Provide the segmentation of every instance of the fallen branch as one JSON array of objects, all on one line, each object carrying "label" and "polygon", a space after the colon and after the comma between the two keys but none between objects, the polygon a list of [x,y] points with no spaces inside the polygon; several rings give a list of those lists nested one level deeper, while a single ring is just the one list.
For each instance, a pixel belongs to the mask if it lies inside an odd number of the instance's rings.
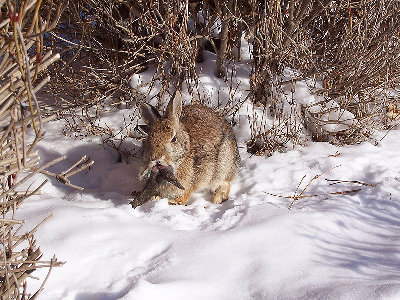
[{"label": "fallen branch", "polygon": [[[68,178],[69,177],[75,174],[88,168],[95,163],[93,162],[95,161],[90,161],[80,166],[79,165],[86,159],[86,155],[85,155],[78,161],[65,171],[62,172],[58,174],[45,170],[41,170],[41,173],[46,175],[51,176],[57,179],[57,181],[71,187],[79,190],[83,190],[85,188],[72,184]],[[77,168],[74,170],[72,169]]]},{"label": "fallen branch", "polygon": [[329,179],[325,179],[326,181],[331,182],[329,185],[333,185],[341,183],[351,183],[358,184],[366,186],[374,187],[375,185],[354,180],[345,180]]},{"label": "fallen branch", "polygon": [[[363,190],[360,188],[351,189],[347,190],[330,192],[318,194],[305,195],[306,191],[313,181],[314,181],[323,175],[327,173],[333,169],[340,166],[335,166],[320,174],[316,175],[310,180],[302,191],[298,195],[298,191],[303,181],[306,177],[306,175],[303,176],[298,185],[293,196],[288,196],[280,195],[272,193],[265,193],[267,194],[276,197],[288,199],[293,199],[288,207],[289,211],[292,208],[296,201],[300,199],[317,197],[333,195],[337,195],[354,194]],[[348,183],[357,184],[370,187],[374,187],[374,185],[354,180],[340,180],[324,179],[328,182],[332,182],[328,185],[332,185],[340,183]]]},{"label": "fallen branch", "polygon": [[356,193],[362,190],[363,189],[355,189],[351,190],[347,190],[343,191],[333,192],[318,194],[309,195],[293,196],[284,196],[271,193],[266,193],[266,194],[277,197],[289,199],[294,199],[298,200],[298,199],[315,197],[331,195],[346,194]]}]

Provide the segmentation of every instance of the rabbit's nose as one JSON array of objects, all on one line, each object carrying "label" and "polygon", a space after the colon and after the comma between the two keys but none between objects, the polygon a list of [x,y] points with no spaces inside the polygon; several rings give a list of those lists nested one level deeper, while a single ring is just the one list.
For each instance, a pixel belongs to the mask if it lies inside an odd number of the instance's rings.
[{"label": "rabbit's nose", "polygon": [[161,160],[159,156],[152,156],[151,159],[151,163],[155,165],[159,163],[160,163]]},{"label": "rabbit's nose", "polygon": [[162,156],[157,153],[152,153],[150,157],[151,158],[151,162],[153,163],[157,163],[160,159],[161,157]]},{"label": "rabbit's nose", "polygon": [[157,156],[159,155],[155,156],[153,154],[152,159],[152,164],[157,165],[157,164],[162,165],[165,163],[165,161],[164,163],[165,157],[163,156]]}]

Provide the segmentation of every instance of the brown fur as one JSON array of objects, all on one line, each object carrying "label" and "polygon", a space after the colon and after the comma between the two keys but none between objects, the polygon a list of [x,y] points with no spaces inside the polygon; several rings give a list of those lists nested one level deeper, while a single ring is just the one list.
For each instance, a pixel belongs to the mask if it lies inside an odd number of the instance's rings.
[{"label": "brown fur", "polygon": [[141,176],[146,177],[150,174],[152,167],[158,164],[171,167],[176,178],[185,189],[183,190],[164,180],[160,182],[148,182],[145,189],[141,192],[142,196],[150,197],[154,199],[163,198],[168,198],[170,203],[186,205],[191,193],[198,190],[210,190],[213,194],[213,202],[218,204],[227,199],[229,195],[230,183],[236,175],[239,164],[239,156],[236,141],[230,125],[221,117],[209,107],[197,104],[182,107],[181,95],[178,91],[176,97],[169,102],[164,117],[157,116],[154,112],[154,108],[147,105],[141,107],[142,116],[149,127],[148,137],[144,143],[141,171]]}]

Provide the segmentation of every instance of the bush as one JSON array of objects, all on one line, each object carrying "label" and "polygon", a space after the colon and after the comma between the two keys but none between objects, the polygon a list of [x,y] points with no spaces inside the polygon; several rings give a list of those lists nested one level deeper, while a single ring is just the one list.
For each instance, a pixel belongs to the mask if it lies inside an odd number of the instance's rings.
[{"label": "bush", "polygon": [[[304,141],[304,133],[315,140],[328,141],[341,144],[349,144],[366,140],[375,130],[393,126],[396,114],[389,119],[390,111],[398,111],[399,67],[399,31],[400,21],[398,0],[390,0],[383,4],[379,1],[280,1],[202,0],[180,1],[163,0],[145,1],[124,1],[77,0],[69,2],[54,33],[49,40],[53,48],[62,53],[62,59],[53,71],[57,78],[49,87],[61,102],[62,109],[68,111],[70,132],[77,132],[81,135],[102,135],[105,141],[114,137],[94,125],[100,116],[93,112],[125,105],[135,107],[147,96],[129,86],[129,77],[151,67],[155,69],[155,75],[151,84],[158,83],[161,87],[157,95],[158,106],[162,106],[165,97],[185,81],[192,93],[197,83],[196,65],[204,60],[202,53],[204,48],[217,54],[215,75],[229,81],[225,66],[234,64],[241,59],[240,48],[242,35],[247,36],[252,48],[252,71],[250,75],[250,98],[255,105],[265,107],[265,112],[277,121],[266,131],[262,125],[255,128],[249,143],[268,148],[270,153],[277,149],[284,149],[287,143],[296,144]],[[310,104],[301,103],[296,99],[288,100],[284,94],[287,89],[296,89],[296,81],[307,80],[318,101]],[[343,120],[342,115],[354,115],[354,121]],[[77,106],[81,110],[79,119],[75,117]],[[285,76],[288,71],[297,76]],[[336,122],[336,130],[330,126]],[[334,114],[337,119],[330,119]]]},{"label": "bush", "polygon": [[[1,212],[0,225],[1,229],[0,266],[0,299],[35,299],[42,289],[44,285],[33,295],[28,295],[26,291],[26,280],[35,269],[42,268],[49,268],[49,274],[53,267],[62,265],[55,257],[49,261],[41,261],[41,252],[35,241],[34,235],[40,224],[30,231],[24,234],[18,233],[25,221],[16,219],[15,212],[28,197],[37,193],[46,181],[33,190],[20,190],[23,183],[28,181],[37,173],[42,171],[53,162],[38,167],[39,159],[38,153],[34,151],[36,143],[43,137],[42,124],[53,118],[44,114],[36,97],[36,92],[51,79],[43,75],[46,68],[60,57],[44,47],[42,39],[44,32],[51,31],[58,19],[61,9],[50,5],[41,5],[41,1],[26,1],[22,3],[18,1],[0,1],[0,156],[0,202]],[[27,137],[28,130],[33,131],[35,137],[33,141],[29,141]],[[21,178],[21,173],[25,173],[25,177]]]}]

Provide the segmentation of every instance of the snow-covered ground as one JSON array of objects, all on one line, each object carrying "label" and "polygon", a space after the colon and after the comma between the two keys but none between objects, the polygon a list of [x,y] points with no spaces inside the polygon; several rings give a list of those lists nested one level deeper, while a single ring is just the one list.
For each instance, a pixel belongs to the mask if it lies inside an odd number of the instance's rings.
[{"label": "snow-covered ground", "polygon": [[[337,147],[327,143],[309,143],[284,153],[275,153],[270,157],[250,156],[246,151],[245,142],[249,135],[248,103],[243,106],[236,130],[243,165],[232,187],[229,200],[220,205],[212,205],[207,194],[198,193],[192,196],[187,206],[169,206],[166,200],[147,203],[133,210],[129,203],[130,193],[141,186],[137,178],[138,160],[118,163],[116,153],[101,147],[96,139],[75,140],[62,135],[63,122],[59,121],[47,124],[45,138],[37,147],[43,162],[65,155],[69,158],[55,166],[49,171],[63,171],[85,154],[96,162],[90,169],[71,177],[71,182],[86,188],[81,193],[52,180],[42,188],[43,195],[29,198],[17,212],[17,218],[29,219],[25,228],[31,228],[50,214],[54,215],[35,235],[46,260],[55,254],[59,260],[67,261],[63,267],[54,269],[39,299],[107,300],[116,299],[216,299],[400,299],[400,130],[393,130],[383,139],[385,132],[376,132],[375,139],[381,142],[376,146],[368,142],[353,146]],[[202,93],[217,94],[216,89],[223,86],[222,82],[205,73],[199,76],[202,83]],[[123,115],[130,115],[130,109],[105,114],[108,124],[120,124]],[[27,288],[32,291],[38,288],[42,282],[29,279]],[[302,193],[304,197],[297,200],[289,211],[292,199],[283,197]],[[38,270],[33,274],[43,279],[48,270]],[[298,97],[313,97],[300,91]],[[246,71],[244,67],[238,71],[238,76]],[[36,184],[46,177],[39,175]],[[244,74],[241,84],[247,85]],[[328,180],[342,180],[338,184]],[[137,81],[147,78],[133,78]],[[309,98],[302,101],[312,102]]]}]

